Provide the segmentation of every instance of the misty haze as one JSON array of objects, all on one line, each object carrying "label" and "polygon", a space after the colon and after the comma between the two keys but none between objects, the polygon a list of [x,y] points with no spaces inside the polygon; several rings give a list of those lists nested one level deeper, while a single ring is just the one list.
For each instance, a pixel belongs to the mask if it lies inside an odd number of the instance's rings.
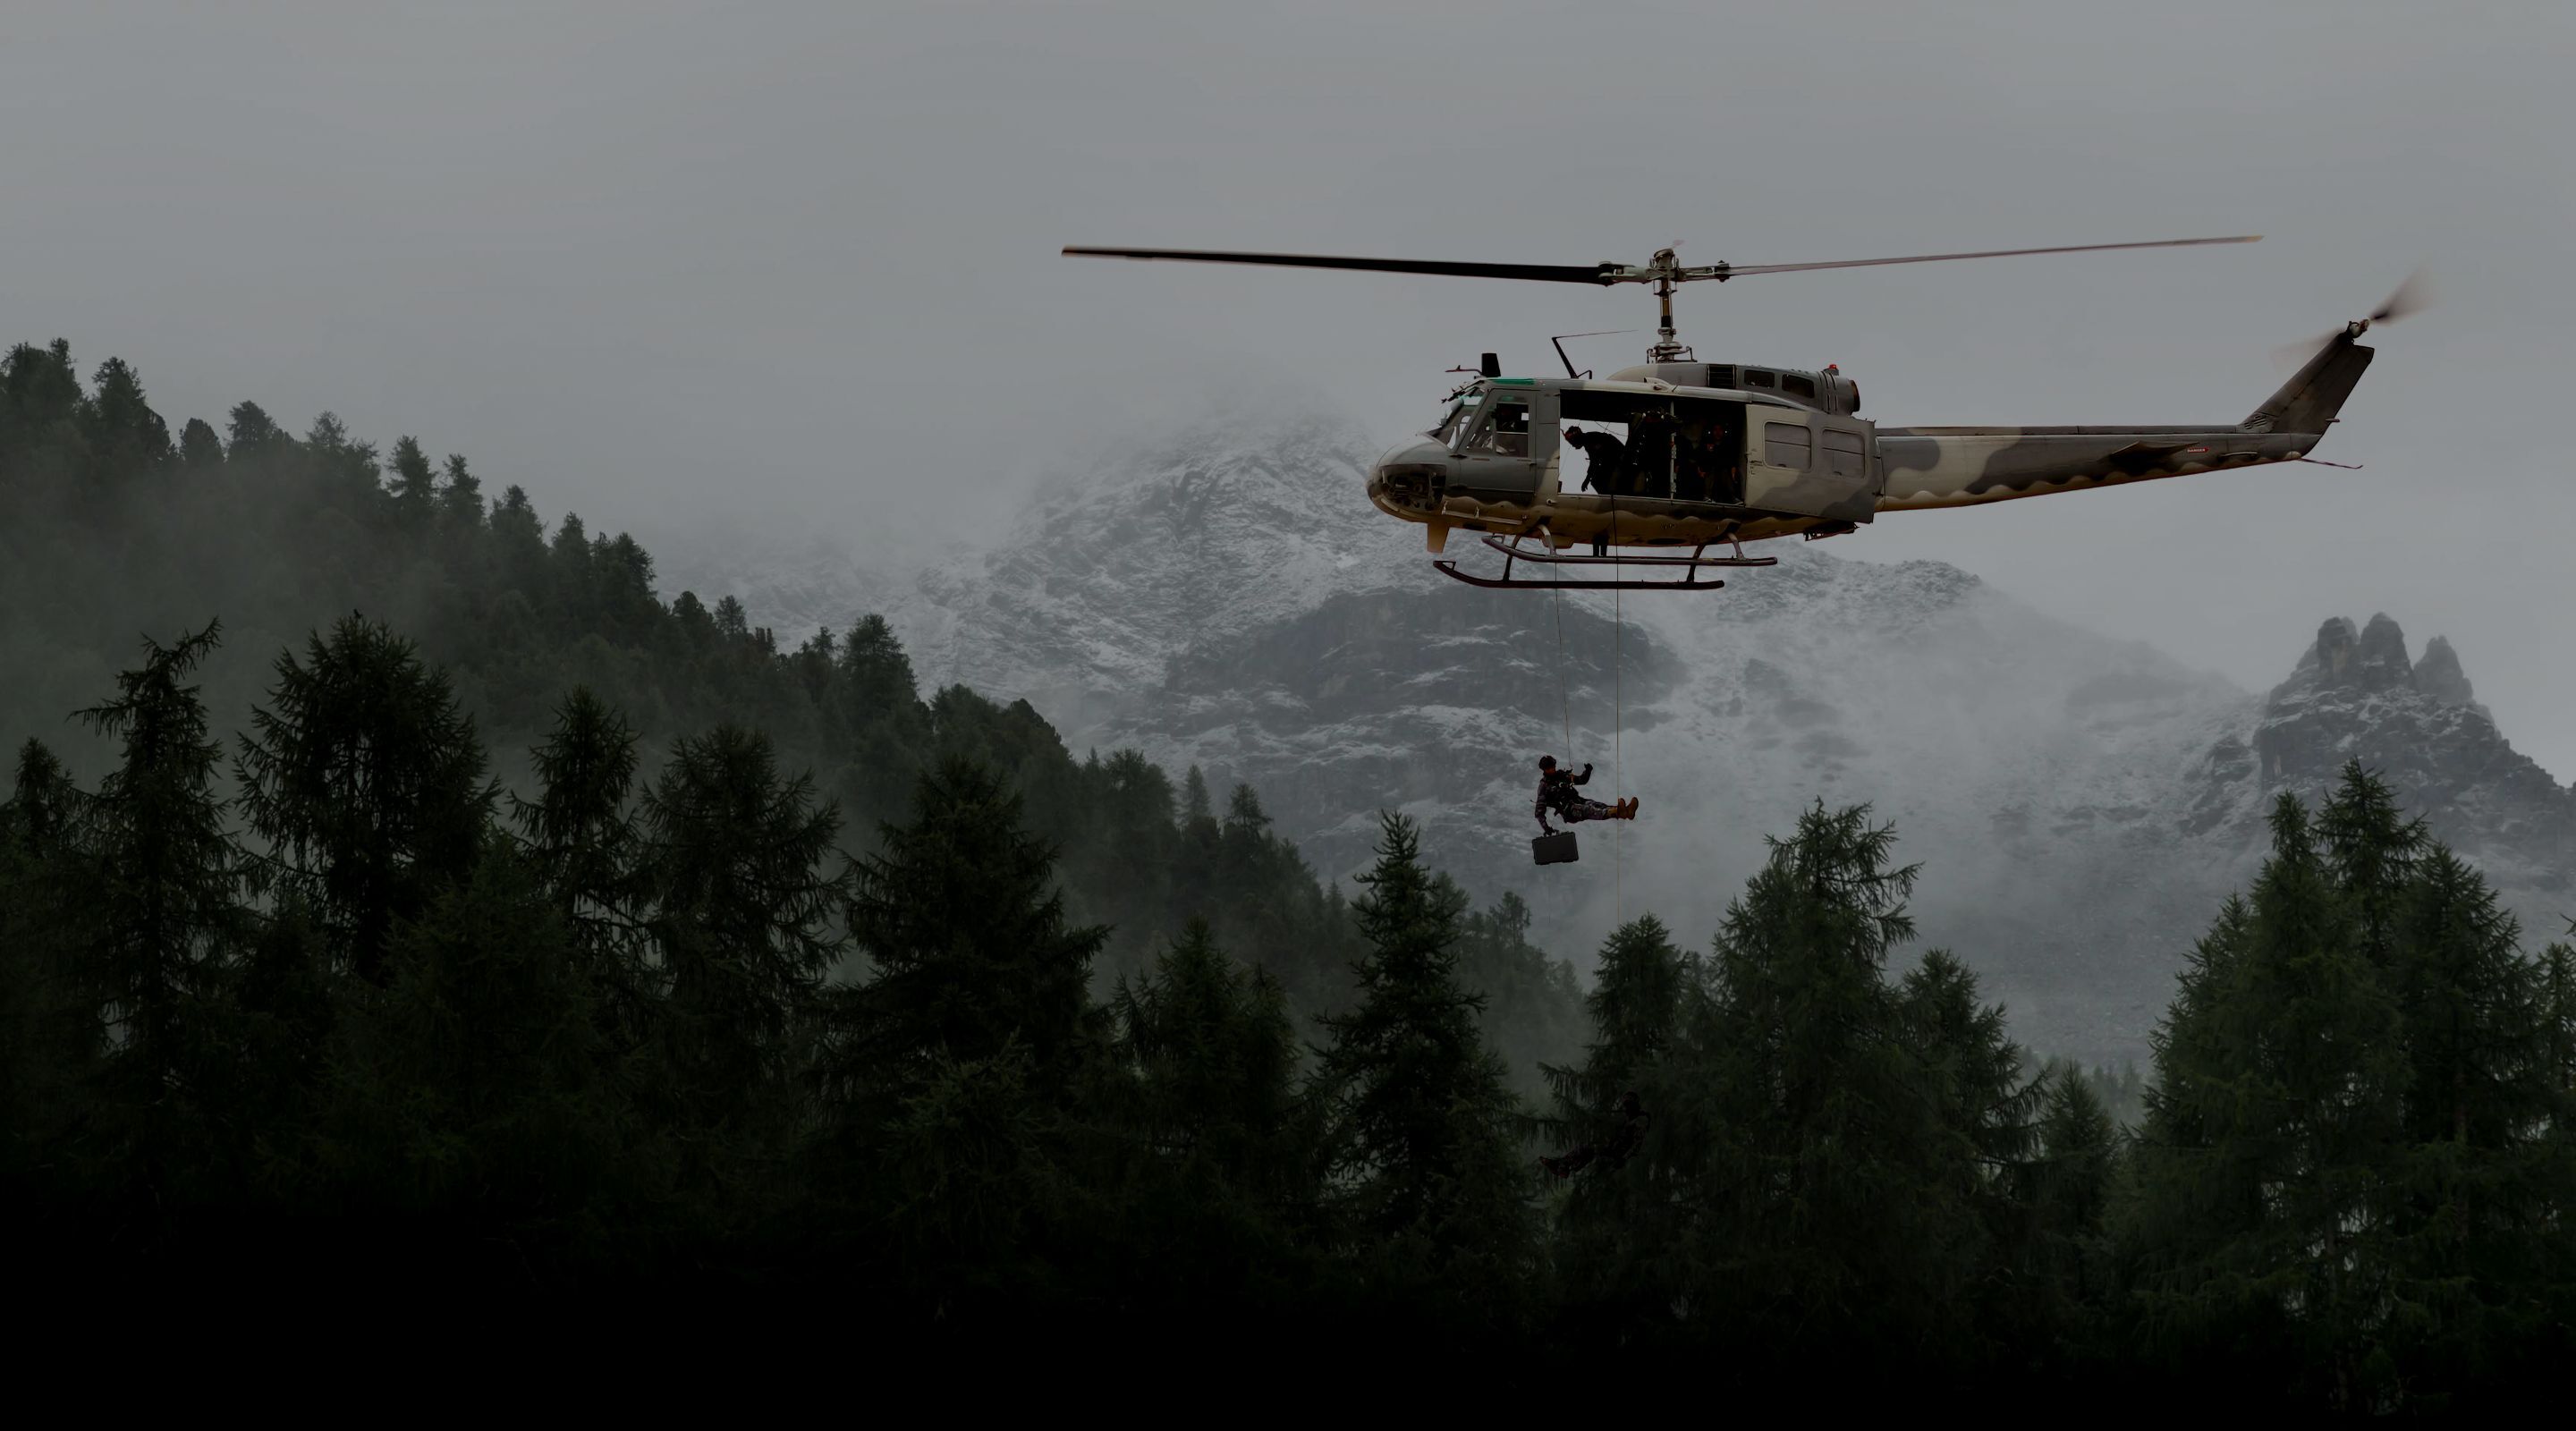
[{"label": "misty haze", "polygon": [[[30,5],[1,44],[0,305],[0,1177],[28,1286],[63,1306],[210,1291],[275,1308],[759,1305],[1000,1371],[1058,1354],[1161,1358],[1182,1379],[1334,1372],[1525,1393],[1683,1364],[1720,1405],[1812,1404],[1816,1383],[2079,1391],[2386,1413],[2520,1405],[2576,1345],[2576,661],[2568,660],[2576,490],[2555,437],[2576,203],[2566,8],[2183,4],[2121,14],[2018,7],[1341,6],[913,4],[258,11]],[[1386,259],[1361,267],[1189,261],[1188,252]]]}]

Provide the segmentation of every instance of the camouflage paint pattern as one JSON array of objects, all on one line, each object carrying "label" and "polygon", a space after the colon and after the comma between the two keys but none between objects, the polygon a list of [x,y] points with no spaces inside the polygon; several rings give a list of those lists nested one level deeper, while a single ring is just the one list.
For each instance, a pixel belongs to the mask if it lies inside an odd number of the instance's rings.
[{"label": "camouflage paint pattern", "polygon": [[[1773,394],[1683,387],[1662,382],[1511,381],[1507,391],[1529,396],[1543,418],[1555,412],[1554,393],[1573,389],[1744,403],[1747,504],[1741,506],[1568,492],[1562,488],[1554,420],[1535,422],[1526,457],[1466,453],[1426,438],[1390,450],[1370,473],[1368,494],[1381,511],[1427,525],[1430,550],[1442,551],[1450,529],[1538,537],[1559,549],[1605,536],[1617,546],[1684,547],[1803,535],[1812,538],[1849,532],[1880,513],[1972,505],[2301,459],[2313,451],[2374,355],[2347,331],[2329,343],[2245,421],[2228,426],[1874,428],[1854,417],[1826,414]],[[1812,436],[1807,469],[1773,467],[1759,458],[1765,423],[1806,423]],[[1857,474],[1829,472],[1821,439],[1827,427],[1861,431],[1870,448]]]}]

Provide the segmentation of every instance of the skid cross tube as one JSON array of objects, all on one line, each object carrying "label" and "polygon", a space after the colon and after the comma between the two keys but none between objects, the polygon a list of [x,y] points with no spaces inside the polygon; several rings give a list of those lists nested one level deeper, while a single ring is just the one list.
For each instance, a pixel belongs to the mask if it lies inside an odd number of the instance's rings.
[{"label": "skid cross tube", "polygon": [[[1441,560],[1433,562],[1435,568],[1456,580],[1478,587],[1508,589],[1610,590],[1716,590],[1725,586],[1722,580],[1700,580],[1700,566],[1755,564],[1777,559],[1702,559],[1705,543],[1695,548],[1690,556],[1604,557],[1562,557],[1551,552],[1542,557],[1487,535],[1484,542],[1507,557],[1504,573],[1498,578],[1471,575],[1460,570],[1455,561]],[[1582,581],[1513,579],[1512,566],[1518,560],[1553,563],[1648,567],[1691,567],[1689,577],[1676,581]]]},{"label": "skid cross tube", "polygon": [[1700,554],[1706,544],[1694,548],[1690,556],[1656,554],[1625,556],[1562,555],[1551,551],[1530,551],[1491,535],[1483,537],[1484,544],[1516,560],[1550,564],[1714,567],[1758,567],[1778,565],[1778,557],[1707,557]]},{"label": "skid cross tube", "polygon": [[1680,581],[1536,581],[1476,576],[1460,571],[1454,561],[1440,560],[1432,563],[1436,569],[1457,580],[1478,587],[1507,589],[1606,590],[1718,590],[1726,584],[1721,580],[1699,580],[1695,577]]}]

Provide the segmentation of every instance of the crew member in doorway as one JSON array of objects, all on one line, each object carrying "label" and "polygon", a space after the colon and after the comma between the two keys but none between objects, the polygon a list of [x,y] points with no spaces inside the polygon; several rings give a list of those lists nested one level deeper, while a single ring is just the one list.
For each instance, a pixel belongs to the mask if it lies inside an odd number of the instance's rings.
[{"label": "crew member in doorway", "polygon": [[1606,819],[1635,819],[1638,803],[1633,796],[1609,805],[1582,797],[1575,790],[1590,779],[1594,768],[1588,762],[1579,775],[1569,774],[1559,769],[1554,756],[1541,756],[1539,763],[1541,774],[1534,812],[1545,834],[1557,833],[1548,820],[1552,813],[1569,824]]},{"label": "crew member in doorway", "polygon": [[1698,502],[1709,500],[1711,453],[1716,434],[1713,425],[1698,418],[1691,418],[1680,424],[1675,444],[1675,469],[1674,498],[1679,501]]},{"label": "crew member in doorway", "polygon": [[[1619,488],[1620,474],[1624,461],[1624,446],[1619,439],[1604,432],[1590,432],[1569,425],[1564,434],[1565,441],[1584,452],[1587,458],[1587,470],[1582,484],[1584,489],[1606,496],[1617,496]],[[1593,548],[1595,556],[1607,556],[1608,534],[1606,530],[1595,534]]]},{"label": "crew member in doorway", "polygon": [[1628,494],[1646,498],[1667,498],[1671,496],[1674,426],[1672,413],[1656,406],[1635,410],[1629,426],[1630,436],[1625,456],[1629,472]]}]

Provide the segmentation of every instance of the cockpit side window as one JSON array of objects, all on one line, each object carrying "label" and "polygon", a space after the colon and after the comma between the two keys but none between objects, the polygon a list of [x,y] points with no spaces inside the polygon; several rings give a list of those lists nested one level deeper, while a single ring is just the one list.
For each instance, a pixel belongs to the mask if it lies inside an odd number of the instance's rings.
[{"label": "cockpit side window", "polygon": [[1508,393],[1498,398],[1485,421],[1474,432],[1467,444],[1467,450],[1495,453],[1499,455],[1525,457],[1529,454],[1530,410],[1527,397]]},{"label": "cockpit side window", "polygon": [[1816,384],[1812,378],[1794,374],[1782,374],[1781,379],[1781,389],[1790,394],[1812,400],[1817,396]]},{"label": "cockpit side window", "polygon": [[1741,370],[1742,386],[1746,388],[1762,388],[1766,389],[1774,387],[1774,378],[1772,373],[1757,369],[1747,368]]}]

